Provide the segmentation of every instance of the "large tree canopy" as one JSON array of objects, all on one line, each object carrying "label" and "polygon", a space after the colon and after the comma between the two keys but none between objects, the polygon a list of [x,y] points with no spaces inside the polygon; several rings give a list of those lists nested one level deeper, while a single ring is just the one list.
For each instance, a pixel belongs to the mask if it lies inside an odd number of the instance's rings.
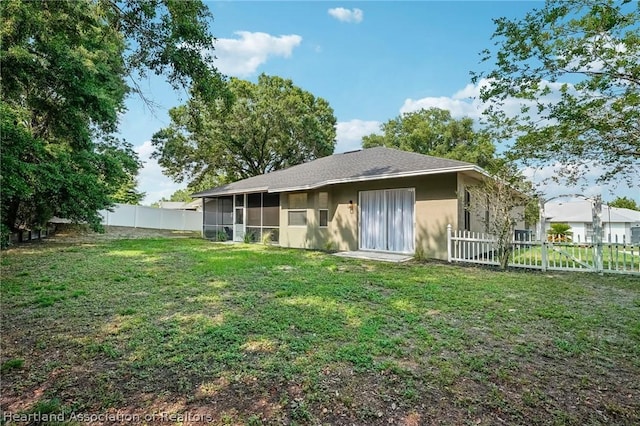
[{"label": "large tree canopy", "polygon": [[[517,138],[511,152],[513,157],[533,165],[559,165],[559,172],[571,181],[583,177],[586,172],[598,174],[600,182],[614,182],[623,178],[633,185],[638,185],[640,164],[640,2],[601,0],[560,0],[547,2],[541,9],[531,11],[522,20],[496,19],[495,48],[484,51],[483,62],[492,63],[492,71],[473,74],[474,82],[484,81],[481,90],[481,98],[488,103],[487,113],[489,121],[503,138]],[[508,111],[515,99],[520,106],[519,112]]]},{"label": "large tree canopy", "polygon": [[141,0],[122,3],[108,0],[42,1],[6,0],[0,3],[3,24],[0,29],[1,109],[1,149],[2,221],[3,231],[42,226],[55,214],[99,226],[98,210],[110,206],[114,200],[136,200],[141,196],[133,188],[140,164],[130,144],[113,137],[127,94],[136,90],[135,79],[149,72],[167,75],[169,82],[175,86],[190,84],[201,96],[210,98],[223,87],[220,77],[200,53],[212,48],[213,39],[209,31],[208,11],[200,2],[178,2],[167,0]]},{"label": "large tree canopy", "polygon": [[219,183],[241,179],[284,168],[332,154],[334,149],[336,119],[327,101],[295,86],[291,80],[264,75],[259,76],[257,84],[234,78],[227,83],[232,97],[231,105],[221,101],[207,102],[196,94],[184,105],[170,110],[171,125],[155,134],[152,141],[156,149],[154,155],[169,176],[180,182],[186,180],[190,187],[201,187],[203,182],[214,182]]},{"label": "large tree canopy", "polygon": [[473,120],[469,118],[453,119],[449,111],[436,108],[430,108],[404,114],[388,121],[381,126],[383,135],[374,134],[363,137],[363,147],[384,146],[429,155],[475,163],[483,167],[489,167],[494,158],[495,148],[488,136],[484,132],[473,130]]}]

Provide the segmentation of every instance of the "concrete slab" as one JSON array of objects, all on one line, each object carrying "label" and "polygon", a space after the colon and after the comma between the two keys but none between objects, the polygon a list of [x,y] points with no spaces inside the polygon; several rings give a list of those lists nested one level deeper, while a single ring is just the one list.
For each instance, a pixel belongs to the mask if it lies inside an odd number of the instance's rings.
[{"label": "concrete slab", "polygon": [[363,251],[348,251],[346,252],[342,252],[334,253],[335,256],[358,259],[381,261],[387,262],[398,263],[405,262],[411,260],[414,256],[403,254],[385,252]]}]

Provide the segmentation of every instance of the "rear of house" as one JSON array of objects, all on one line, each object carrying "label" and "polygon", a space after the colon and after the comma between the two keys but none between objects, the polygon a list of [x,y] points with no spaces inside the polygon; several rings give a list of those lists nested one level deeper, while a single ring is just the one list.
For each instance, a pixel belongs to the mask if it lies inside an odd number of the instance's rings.
[{"label": "rear of house", "polygon": [[324,157],[311,162],[211,189],[194,195],[203,199],[203,233],[206,238],[217,239],[222,236],[233,241],[270,239],[282,246],[315,249],[334,249],[342,251],[364,250],[411,254],[419,249],[429,258],[447,259],[447,243],[446,228],[449,223],[455,228],[479,232],[484,230],[483,215],[472,214],[463,208],[469,204],[469,195],[465,188],[486,177],[486,172],[473,164],[379,147]]}]

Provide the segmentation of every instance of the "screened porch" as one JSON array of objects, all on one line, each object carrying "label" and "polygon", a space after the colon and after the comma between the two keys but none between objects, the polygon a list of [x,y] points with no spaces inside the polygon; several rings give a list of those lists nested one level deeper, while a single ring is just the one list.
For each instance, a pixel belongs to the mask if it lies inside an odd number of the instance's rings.
[{"label": "screened porch", "polygon": [[275,243],[279,242],[280,212],[280,194],[267,193],[258,193],[240,194],[216,197],[205,197],[203,201],[203,233],[205,238],[220,241],[228,240],[242,242],[252,242],[268,240]]}]

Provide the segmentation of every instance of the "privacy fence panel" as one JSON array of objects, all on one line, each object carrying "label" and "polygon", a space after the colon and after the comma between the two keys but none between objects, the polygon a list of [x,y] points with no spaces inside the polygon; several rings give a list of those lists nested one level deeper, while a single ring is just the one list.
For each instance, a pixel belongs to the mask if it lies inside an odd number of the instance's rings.
[{"label": "privacy fence panel", "polygon": [[186,231],[202,231],[202,212],[179,210],[172,210],[140,206],[121,204],[116,204],[112,211],[102,210],[98,213],[103,217],[102,224],[106,226],[115,226],[132,227]]}]

